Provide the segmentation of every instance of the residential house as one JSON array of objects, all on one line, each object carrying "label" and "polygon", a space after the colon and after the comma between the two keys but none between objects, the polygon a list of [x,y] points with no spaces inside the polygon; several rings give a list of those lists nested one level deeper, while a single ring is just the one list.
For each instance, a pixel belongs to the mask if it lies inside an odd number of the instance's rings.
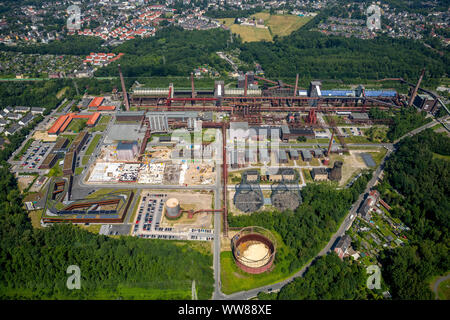
[{"label": "residential house", "polygon": [[40,107],[32,107],[31,110],[31,112],[33,115],[38,114],[43,114],[43,113],[45,109]]},{"label": "residential house", "polygon": [[350,236],[346,235],[345,235],[341,237],[336,246],[334,250],[334,252],[338,255],[340,259],[343,259],[344,255],[347,253],[350,248],[351,243],[351,239]]},{"label": "residential house", "polygon": [[26,126],[27,125],[33,120],[34,116],[30,113],[26,114],[22,119],[20,119],[18,123],[23,126]]}]

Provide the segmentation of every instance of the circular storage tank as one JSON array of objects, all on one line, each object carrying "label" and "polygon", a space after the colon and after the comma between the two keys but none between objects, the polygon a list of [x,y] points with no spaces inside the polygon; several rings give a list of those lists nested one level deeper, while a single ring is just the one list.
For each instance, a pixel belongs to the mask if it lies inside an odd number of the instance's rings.
[{"label": "circular storage tank", "polygon": [[[235,261],[239,268],[248,273],[255,274],[266,272],[272,267],[276,252],[275,243],[271,234],[261,228],[253,227],[248,227],[243,229],[233,237],[231,245],[233,254]],[[264,234],[260,231],[265,231]]]},{"label": "circular storage tank", "polygon": [[170,219],[178,218],[181,212],[180,209],[180,205],[178,199],[174,198],[169,198],[166,202],[165,207],[166,205],[166,217]]}]

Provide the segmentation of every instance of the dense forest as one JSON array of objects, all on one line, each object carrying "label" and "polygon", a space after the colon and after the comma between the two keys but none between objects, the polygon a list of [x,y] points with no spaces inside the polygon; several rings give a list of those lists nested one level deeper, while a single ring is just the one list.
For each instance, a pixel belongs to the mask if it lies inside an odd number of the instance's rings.
[{"label": "dense forest", "polygon": [[390,287],[393,299],[431,299],[435,297],[430,290],[427,282],[430,277],[440,275],[450,270],[449,242],[450,214],[450,163],[448,159],[450,155],[450,138],[428,129],[418,135],[402,140],[398,149],[388,161],[386,165],[386,178],[378,187],[383,197],[393,208],[390,214],[399,218],[411,228],[410,245],[385,252],[382,257],[383,277]]},{"label": "dense forest", "polygon": [[58,99],[56,94],[70,82],[61,80],[53,80],[51,81],[43,81],[35,82],[37,81],[3,82],[0,83],[0,104],[3,106],[20,106],[41,107],[49,110],[57,105],[62,99]]},{"label": "dense forest", "polygon": [[97,71],[95,76],[117,76],[117,63],[120,63],[125,77],[150,76],[187,76],[196,68],[206,64],[212,67],[221,73],[225,70],[231,70],[230,64],[220,58],[214,53],[225,49],[229,38],[229,33],[218,29],[205,30],[199,31],[185,31],[178,27],[168,27],[158,31],[155,37],[144,39],[136,39],[128,41],[114,49],[113,52],[118,53],[122,52],[126,54],[119,61]]},{"label": "dense forest", "polygon": [[358,300],[367,299],[371,297],[366,285],[367,277],[366,270],[356,262],[346,258],[342,262],[334,252],[327,255],[319,257],[308,269],[303,277],[297,277],[293,281],[282,288],[279,293],[266,294],[261,292],[258,296],[258,299],[263,300],[269,299],[290,300]]},{"label": "dense forest", "polygon": [[309,184],[302,189],[302,193],[303,203],[294,212],[290,211],[283,212],[273,211],[260,212],[249,215],[229,215],[229,223],[230,227],[242,227],[254,225],[263,227],[270,230],[273,230],[279,234],[288,249],[285,251],[278,251],[274,262],[289,261],[289,272],[293,272],[298,269],[309,260],[314,257],[327,242],[333,233],[337,230],[340,223],[343,218],[347,213],[352,204],[364,189],[372,174],[368,172],[363,175],[355,182],[351,188],[338,190],[333,185],[324,183],[318,184]]},{"label": "dense forest", "polygon": [[421,69],[426,68],[426,79],[438,79],[444,74],[449,72],[450,62],[446,56],[441,57],[436,53],[415,41],[404,39],[394,39],[386,37],[380,37],[370,40],[365,40],[354,38],[345,38],[334,36],[326,36],[319,33],[299,30],[287,37],[279,38],[275,37],[273,42],[251,42],[241,46],[240,59],[248,63],[255,61],[261,64],[268,77],[293,76],[298,72],[303,78],[312,79],[339,79],[355,83],[359,81],[392,77],[400,77],[413,80],[417,79]]},{"label": "dense forest", "polygon": [[[123,237],[116,239],[91,233],[76,226],[63,224],[41,229],[33,229],[26,212],[23,208],[21,196],[14,176],[4,166],[0,172],[0,299],[109,299],[114,298],[189,299],[192,279],[196,281],[199,299],[209,299],[212,293],[213,277],[211,255],[201,253],[185,244],[167,241],[138,239],[133,237]],[[69,265],[78,265],[81,270],[81,290],[69,290],[66,286],[67,275],[66,271]]]}]

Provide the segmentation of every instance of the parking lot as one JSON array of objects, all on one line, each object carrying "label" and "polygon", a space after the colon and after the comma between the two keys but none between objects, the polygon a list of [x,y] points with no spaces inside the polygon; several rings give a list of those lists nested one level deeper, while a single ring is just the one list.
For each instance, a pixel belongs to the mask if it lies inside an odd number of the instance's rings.
[{"label": "parking lot", "polygon": [[159,194],[143,193],[134,224],[132,234],[141,238],[174,240],[193,240],[210,241],[214,239],[213,234],[213,230],[204,228],[191,229],[187,232],[183,232],[172,227],[160,227],[160,223],[162,216],[165,202],[167,199],[167,194]]},{"label": "parking lot", "polygon": [[32,171],[37,170],[47,156],[51,151],[55,143],[44,143],[41,141],[34,141],[25,153],[20,160],[20,168],[24,171]]}]

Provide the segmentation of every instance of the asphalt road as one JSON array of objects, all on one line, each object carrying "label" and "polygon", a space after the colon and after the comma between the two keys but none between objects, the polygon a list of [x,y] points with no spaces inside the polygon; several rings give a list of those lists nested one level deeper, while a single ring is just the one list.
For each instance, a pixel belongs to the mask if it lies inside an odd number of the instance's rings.
[{"label": "asphalt road", "polygon": [[433,290],[435,294],[435,299],[438,300],[439,300],[438,291],[439,286],[442,282],[447,280],[450,279],[450,274],[447,275],[442,277],[436,280],[434,284],[433,285]]},{"label": "asphalt road", "polygon": [[[222,213],[214,213],[214,226],[213,261],[214,279],[215,283],[214,285],[213,300],[221,300],[225,297],[221,291],[221,278],[220,273],[221,269],[220,264],[221,240]],[[214,205],[214,209],[220,209],[222,206],[222,168],[221,164],[216,164],[216,181],[214,193],[215,204]],[[222,155],[222,148],[218,148],[221,157]]]}]

